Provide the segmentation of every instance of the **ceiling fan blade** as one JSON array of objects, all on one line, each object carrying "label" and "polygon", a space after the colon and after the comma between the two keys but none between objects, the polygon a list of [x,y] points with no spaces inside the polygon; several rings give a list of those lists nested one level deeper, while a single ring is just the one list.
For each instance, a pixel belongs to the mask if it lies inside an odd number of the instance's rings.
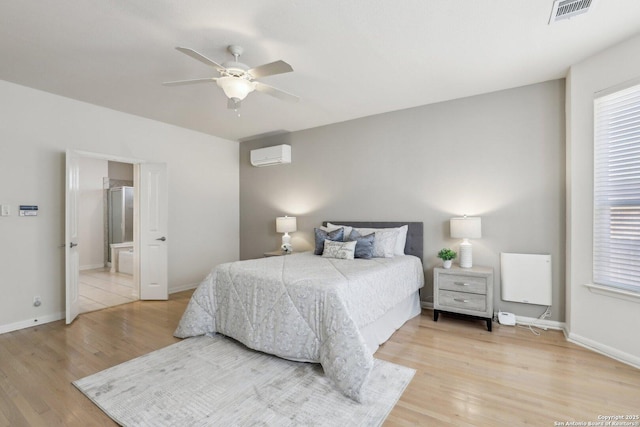
[{"label": "ceiling fan blade", "polygon": [[176,47],[177,50],[190,56],[193,58],[198,60],[206,64],[214,67],[220,71],[226,68],[196,51],[192,49],[183,47]]},{"label": "ceiling fan blade", "polygon": [[186,85],[191,84],[209,82],[214,82],[218,79],[214,77],[212,78],[206,78],[196,79],[184,80],[165,82],[162,83],[163,85],[168,86]]},{"label": "ceiling fan blade", "polygon": [[260,82],[255,82],[255,90],[262,92],[288,102],[297,102],[301,99],[298,96],[285,92],[281,90],[265,84]]},{"label": "ceiling fan blade", "polygon": [[267,76],[285,73],[293,71],[293,68],[287,63],[281,60],[258,66],[249,70],[248,73],[255,78],[259,78]]}]

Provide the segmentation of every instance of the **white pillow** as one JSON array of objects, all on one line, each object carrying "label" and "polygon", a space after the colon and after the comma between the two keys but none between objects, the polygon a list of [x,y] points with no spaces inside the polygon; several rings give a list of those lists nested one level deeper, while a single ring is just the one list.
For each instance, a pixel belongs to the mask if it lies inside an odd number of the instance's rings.
[{"label": "white pillow", "polygon": [[405,255],[404,249],[405,249],[407,235],[408,229],[408,225],[404,225],[398,228],[397,227],[398,233],[395,250],[394,251],[394,255]]},{"label": "white pillow", "polygon": [[328,222],[326,227],[320,227],[326,231],[332,231],[341,227],[344,228],[344,236],[343,241],[347,241],[351,233],[353,227],[349,226],[338,225],[330,223],[329,224]]},{"label": "white pillow", "polygon": [[375,234],[373,252],[373,257],[384,258],[392,258],[394,255],[394,250],[396,243],[398,232],[399,231],[391,229],[389,230],[380,230],[374,230]]},{"label": "white pillow", "polygon": [[324,243],[324,248],[323,252],[322,257],[340,259],[353,260],[354,258],[356,243],[356,241],[344,242],[325,240]]},{"label": "white pillow", "polygon": [[376,231],[376,239],[378,239],[377,232],[382,231],[397,231],[397,235],[393,251],[393,255],[405,255],[404,248],[405,248],[408,229],[408,225],[404,225],[396,228],[356,228],[361,235],[365,235]]}]

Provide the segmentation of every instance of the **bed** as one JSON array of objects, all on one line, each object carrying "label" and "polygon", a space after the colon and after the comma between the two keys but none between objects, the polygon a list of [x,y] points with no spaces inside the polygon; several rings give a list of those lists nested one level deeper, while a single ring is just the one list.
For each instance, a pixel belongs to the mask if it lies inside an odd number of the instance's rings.
[{"label": "bed", "polygon": [[404,255],[380,258],[344,260],[324,257],[308,252],[227,263],[216,266],[195,291],[174,334],[178,338],[218,333],[234,338],[250,348],[291,360],[321,363],[325,373],[344,394],[359,401],[369,373],[373,365],[373,352],[407,321],[420,313],[419,290],[424,285],[424,271],[422,266],[423,224],[415,222],[354,222],[330,221],[331,224],[362,228],[393,228],[407,225]]}]

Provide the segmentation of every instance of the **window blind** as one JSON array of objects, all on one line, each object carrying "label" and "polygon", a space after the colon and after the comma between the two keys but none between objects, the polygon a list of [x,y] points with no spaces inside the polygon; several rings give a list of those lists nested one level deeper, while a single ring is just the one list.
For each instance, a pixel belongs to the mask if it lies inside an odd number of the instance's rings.
[{"label": "window blind", "polygon": [[640,84],[629,88],[594,99],[594,238],[593,242],[594,248],[593,276],[596,284],[619,288],[640,293]]}]

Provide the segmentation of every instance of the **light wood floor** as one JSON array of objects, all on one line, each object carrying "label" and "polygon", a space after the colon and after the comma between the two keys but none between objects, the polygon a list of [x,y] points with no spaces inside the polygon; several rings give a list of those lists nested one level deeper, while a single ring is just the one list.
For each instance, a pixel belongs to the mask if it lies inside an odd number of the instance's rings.
[{"label": "light wood floor", "polygon": [[[386,421],[385,426],[423,425],[428,426],[554,426],[554,422],[579,421],[598,421],[598,415],[635,414],[640,413],[640,370],[628,366],[566,342],[561,331],[547,331],[536,337],[525,329],[494,325],[493,333],[486,332],[483,322],[462,320],[443,315],[434,323],[429,310],[410,321],[376,352],[376,357],[417,369],[415,377]],[[61,321],[0,335],[0,426],[111,426],[116,425],[70,383],[75,380],[178,341],[172,334],[187,304],[191,291],[174,294],[167,302],[139,301],[81,315],[71,326],[65,326]]]},{"label": "light wood floor", "polygon": [[80,314],[134,301],[138,299],[136,290],[133,285],[133,276],[127,274],[116,272],[112,272],[107,267],[80,271],[79,278],[79,303]]}]

